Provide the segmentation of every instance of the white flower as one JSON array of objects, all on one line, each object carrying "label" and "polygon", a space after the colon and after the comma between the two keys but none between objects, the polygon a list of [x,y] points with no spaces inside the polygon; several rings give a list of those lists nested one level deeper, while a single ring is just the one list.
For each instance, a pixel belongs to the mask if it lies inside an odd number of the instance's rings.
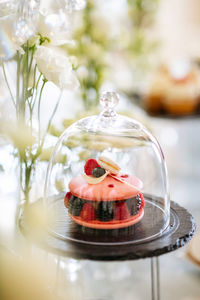
[{"label": "white flower", "polygon": [[79,83],[72,69],[72,65],[69,58],[66,55],[64,51],[55,47],[51,47],[39,46],[36,51],[35,53],[35,57],[38,68],[40,72],[44,75],[46,79],[52,82],[62,89],[69,89],[73,90],[79,86]]},{"label": "white flower", "polygon": [[16,51],[20,51],[21,54],[24,54],[23,50],[21,46],[32,36],[34,35],[35,31],[35,25],[34,21],[35,19],[34,8],[28,7],[31,2],[27,1],[26,5],[23,7],[23,12],[26,16],[26,19],[22,18],[24,17],[16,12],[19,10],[22,10],[21,6],[24,5],[19,1],[5,1],[8,2],[13,2],[11,3],[3,4],[3,8],[1,4],[0,7],[1,16],[0,21],[1,36],[0,41],[0,58],[4,59],[8,59],[15,55]]},{"label": "white flower", "polygon": [[47,37],[50,39],[50,43],[53,45],[60,45],[72,43],[74,42],[70,40],[70,32],[69,28],[70,28],[69,20],[69,16],[65,13],[61,11],[49,14],[43,13],[45,12],[40,12],[38,17],[37,30],[43,37]]},{"label": "white flower", "polygon": [[15,19],[13,15],[9,16],[8,16],[1,18],[0,19],[1,36],[0,47],[0,58],[3,59],[9,59],[14,56],[17,50],[22,54],[24,53],[23,49],[19,46],[21,45],[19,41],[17,39],[16,41],[15,30]]},{"label": "white flower", "polygon": [[82,80],[86,79],[89,75],[88,69],[86,67],[82,66],[81,66],[77,69],[77,73],[80,80]]},{"label": "white flower", "polygon": [[61,10],[68,12],[70,12],[74,10],[81,10],[85,8],[87,3],[87,1],[85,0],[47,0],[42,0],[40,4],[40,8],[49,12]]}]

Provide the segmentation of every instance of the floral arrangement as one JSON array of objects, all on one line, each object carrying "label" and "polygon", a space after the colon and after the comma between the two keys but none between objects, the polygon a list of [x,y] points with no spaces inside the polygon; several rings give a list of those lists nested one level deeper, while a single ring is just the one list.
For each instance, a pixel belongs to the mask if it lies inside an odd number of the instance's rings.
[{"label": "floral arrangement", "polygon": [[[158,0],[128,0],[124,2],[125,10],[125,15],[122,20],[115,16],[111,18],[107,13],[105,5],[111,5],[107,1],[87,0],[72,0],[42,1],[36,0],[26,1],[8,0],[0,4],[1,8],[0,25],[3,33],[0,45],[0,56],[4,76],[16,114],[17,126],[10,126],[8,133],[13,142],[20,161],[21,175],[21,185],[25,200],[28,199],[35,167],[37,161],[49,158],[51,147],[47,150],[44,146],[48,133],[58,137],[62,130],[56,128],[52,123],[61,99],[63,89],[75,90],[79,85],[85,111],[74,118],[63,120],[63,129],[67,127],[75,120],[87,114],[96,113],[100,90],[109,75],[112,79],[113,65],[116,61],[125,60],[128,68],[134,71],[134,83],[138,76],[137,71],[141,72],[142,68],[147,66],[147,59],[157,43],[147,40],[147,34],[148,28],[153,21],[153,17],[157,7]],[[49,118],[45,133],[41,129],[41,104],[43,100],[43,92],[49,82],[53,82],[60,90],[60,94]],[[13,75],[16,85],[15,89],[11,86],[7,64],[7,59],[13,59]],[[81,10],[75,19],[74,10]],[[60,161],[66,160],[63,156]]]},{"label": "floral arrangement", "polygon": [[[74,70],[72,61],[69,55],[62,49],[63,45],[68,44],[73,42],[70,35],[70,21],[73,11],[81,9],[85,7],[85,1],[79,0],[49,2],[33,0],[34,1],[7,1],[7,5],[3,7],[2,12],[5,14],[1,20],[1,24],[7,39],[2,38],[0,48],[0,55],[2,68],[4,76],[16,114],[16,125],[12,124],[6,127],[6,133],[11,139],[15,148],[15,152],[19,159],[20,164],[20,179],[21,189],[23,193],[23,204],[29,203],[29,195],[31,188],[31,183],[34,173],[36,163],[42,154],[46,137],[57,109],[60,102],[63,89],[73,90],[80,86]],[[60,90],[60,95],[50,116],[45,133],[41,129],[41,103],[43,100],[43,91],[48,81],[53,82]],[[10,84],[8,74],[6,60],[12,58],[13,74],[16,84],[15,89]]]},{"label": "floral arrangement", "polygon": [[106,27],[106,21],[99,9],[102,4],[100,1],[100,6],[97,0],[88,0],[85,9],[81,13],[79,17],[79,21],[76,25],[73,32],[73,39],[75,40],[75,44],[70,44],[66,45],[68,52],[75,55],[77,59],[79,66],[77,70],[77,74],[80,84],[81,98],[83,102],[85,110],[91,109],[95,108],[98,104],[99,98],[99,92],[101,87],[104,82],[106,77],[106,73],[108,65],[107,55],[110,49],[111,43],[108,27]]},{"label": "floral arrangement", "polygon": [[123,53],[126,64],[131,72],[132,84],[128,87],[124,89],[133,96],[136,96],[135,100],[139,100],[137,97],[138,90],[141,93],[140,89],[143,88],[143,84],[141,84],[141,81],[144,82],[144,78],[152,67],[155,62],[154,56],[156,52],[159,47],[159,40],[151,35],[151,30],[155,20],[155,15],[158,8],[159,0],[127,0],[127,21],[122,32],[121,40],[122,40],[119,51]]},{"label": "floral arrangement", "polygon": [[[73,31],[73,38],[76,44],[67,44],[67,52],[75,54],[79,65],[77,72],[80,84],[81,98],[83,102],[85,110],[91,110],[98,106],[99,91],[107,80],[111,81],[121,89],[125,90],[129,83],[131,91],[133,90],[133,86],[136,81],[141,81],[145,73],[151,66],[152,55],[158,46],[158,41],[149,37],[149,31],[154,21],[154,17],[158,7],[159,0],[126,0],[122,4],[108,3],[108,1],[88,0],[86,7],[81,13]],[[124,78],[123,71],[126,73],[131,73],[131,80],[126,83]],[[116,6],[121,7],[121,13],[115,14]],[[112,10],[112,14],[107,13]]]},{"label": "floral arrangement", "polygon": [[[133,57],[137,58],[141,57],[144,61],[143,66],[144,67],[146,63],[146,59],[144,60],[144,56],[148,57],[148,54],[154,50],[157,45],[157,41],[153,40],[149,40],[148,35],[148,30],[152,25],[154,21],[154,16],[157,10],[159,0],[127,0],[128,8],[128,14],[131,21],[131,39],[128,46],[129,53],[132,53]],[[140,63],[141,65],[141,60]]]}]

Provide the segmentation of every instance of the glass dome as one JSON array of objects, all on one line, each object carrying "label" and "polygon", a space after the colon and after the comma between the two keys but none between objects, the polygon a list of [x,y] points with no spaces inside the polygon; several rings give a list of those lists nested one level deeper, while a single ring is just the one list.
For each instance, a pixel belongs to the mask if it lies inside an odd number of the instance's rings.
[{"label": "glass dome", "polygon": [[47,172],[44,195],[45,208],[54,215],[53,223],[49,227],[50,232],[59,239],[69,241],[75,241],[90,244],[120,244],[137,243],[153,239],[161,235],[169,224],[170,210],[170,201],[168,191],[167,171],[162,150],[155,137],[140,123],[130,118],[119,115],[114,111],[120,97],[115,92],[104,92],[100,99],[103,109],[102,114],[81,119],[65,130],[59,139],[52,153]]}]

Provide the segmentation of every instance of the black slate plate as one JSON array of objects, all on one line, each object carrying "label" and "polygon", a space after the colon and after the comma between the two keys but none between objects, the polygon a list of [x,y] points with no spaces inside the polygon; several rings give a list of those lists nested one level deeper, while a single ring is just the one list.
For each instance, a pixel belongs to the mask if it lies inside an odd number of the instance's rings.
[{"label": "black slate plate", "polygon": [[[122,260],[132,260],[149,257],[158,256],[177,249],[185,245],[193,236],[196,228],[193,217],[191,215],[188,211],[171,200],[170,217],[170,224],[166,230],[158,237],[148,241],[142,242],[136,242],[129,239],[128,243],[122,243],[116,244],[116,239],[114,244],[105,242],[96,244],[91,243],[91,235],[93,238],[93,234],[89,235],[89,239],[87,243],[88,235],[88,231],[84,242],[78,242],[78,238],[73,241],[60,239],[51,232],[47,232],[44,236],[39,238],[34,232],[30,231],[23,217],[19,221],[19,227],[23,234],[34,243],[50,252],[54,253],[58,255],[71,257],[77,259],[86,259],[107,261]],[[81,226],[74,224],[77,229],[75,231],[76,234],[86,234],[80,230]],[[100,231],[103,235],[107,236],[101,229]],[[127,230],[125,236],[127,240]],[[138,233],[139,233],[141,229],[140,227]],[[122,239],[123,233],[121,237]]]}]

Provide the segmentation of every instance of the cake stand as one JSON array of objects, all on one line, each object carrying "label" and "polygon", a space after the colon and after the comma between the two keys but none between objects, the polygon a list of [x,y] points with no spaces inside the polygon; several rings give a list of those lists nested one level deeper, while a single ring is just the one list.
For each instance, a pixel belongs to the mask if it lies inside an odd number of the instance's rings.
[{"label": "cake stand", "polygon": [[[47,230],[46,235],[39,238],[37,233],[31,231],[26,221],[23,215],[19,221],[19,228],[25,237],[38,246],[59,256],[65,256],[76,259],[85,259],[103,261],[122,261],[142,259],[147,258],[151,258],[151,300],[160,300],[159,265],[158,257],[163,254],[176,250],[188,243],[194,234],[196,226],[193,218],[187,210],[171,200],[170,217],[170,224],[166,230],[157,238],[145,242],[135,243],[131,239],[131,233],[129,240],[120,244],[112,243],[95,243],[89,239],[94,236],[92,234],[92,229],[86,229],[84,234],[86,237],[84,242],[67,241],[60,238],[51,231]],[[81,226],[74,223],[72,225],[73,229],[71,232],[72,236],[83,234]],[[134,235],[140,234],[143,226],[139,223],[134,226]],[[66,222],[61,221],[59,225],[66,231]],[[103,230],[100,230],[100,235],[98,241],[101,236],[102,242],[104,239]],[[55,199],[55,203],[59,205],[59,197]],[[120,229],[122,238],[123,238],[123,229]],[[58,265],[60,260],[58,259]],[[33,206],[37,204],[32,204]]]},{"label": "cake stand", "polygon": [[[21,218],[19,225],[23,234],[33,242],[59,257],[68,257],[76,259],[86,259],[98,261],[124,261],[151,258],[151,287],[152,300],[160,300],[159,271],[158,256],[179,248],[187,243],[194,234],[195,226],[192,216],[183,208],[174,202],[170,203],[166,165],[162,150],[155,137],[140,123],[130,118],[116,114],[115,108],[119,100],[119,96],[114,92],[103,92],[100,101],[104,110],[98,115],[81,119],[65,130],[58,140],[52,152],[47,171],[44,193],[43,206],[46,213],[53,216],[53,223],[49,224],[46,233],[38,236],[37,231],[30,230],[35,227],[27,222],[28,218]],[[97,159],[103,156],[111,160],[111,168],[114,161],[121,170],[121,177],[128,174],[133,174],[143,182],[142,192],[145,202],[144,215],[140,221],[133,225],[115,229],[93,229],[79,225],[73,221],[68,213],[68,206],[64,206],[65,195],[68,191],[71,180],[78,177],[84,170],[87,176],[86,169],[87,159],[81,158],[80,153],[90,153],[90,159]],[[63,188],[61,193],[57,188],[57,180],[63,180]],[[65,155],[67,159],[66,163],[60,163],[59,158]],[[81,181],[78,181],[77,186],[81,188]],[[85,199],[82,195],[75,196]],[[58,271],[60,270],[58,262]],[[106,195],[104,200],[107,201]]]}]

